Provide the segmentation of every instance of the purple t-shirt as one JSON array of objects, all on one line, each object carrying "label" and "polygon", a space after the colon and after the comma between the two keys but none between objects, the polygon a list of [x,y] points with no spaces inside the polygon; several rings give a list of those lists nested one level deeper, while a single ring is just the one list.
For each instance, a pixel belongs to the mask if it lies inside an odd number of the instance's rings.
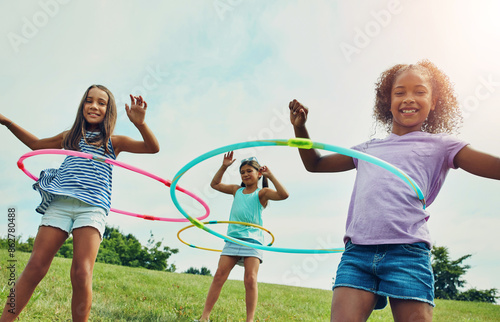
[{"label": "purple t-shirt", "polygon": [[[390,244],[401,244],[425,242],[431,247],[432,243],[427,224],[429,214],[423,207],[414,190],[404,181],[389,171],[371,163],[353,158],[357,173],[348,213],[344,243],[351,239],[351,243],[363,245]],[[375,139],[353,147],[353,149],[372,155],[386,161],[402,170],[412,178],[421,189],[425,197],[427,207],[433,202],[442,186],[450,168],[457,169],[453,162],[455,155],[468,144],[448,134],[433,134],[416,131],[400,136],[392,133],[384,139]]]}]

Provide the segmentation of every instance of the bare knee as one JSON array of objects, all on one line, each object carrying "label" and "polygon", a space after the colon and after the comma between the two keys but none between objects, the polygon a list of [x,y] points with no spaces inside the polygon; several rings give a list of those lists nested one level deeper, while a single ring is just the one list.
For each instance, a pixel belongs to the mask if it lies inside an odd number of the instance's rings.
[{"label": "bare knee", "polygon": [[245,274],[244,279],[244,284],[246,289],[252,288],[256,288],[257,286],[257,275],[255,274]]},{"label": "bare knee", "polygon": [[214,275],[214,277],[212,283],[215,284],[219,285],[223,285],[227,279],[229,275],[229,273],[222,271],[218,269]]},{"label": "bare knee", "polygon": [[49,269],[51,264],[51,260],[49,261],[45,259],[41,258],[33,257],[35,258],[30,258],[22,274],[26,277],[27,277],[31,280],[38,282],[42,280],[43,278],[47,273]]},{"label": "bare knee", "polygon": [[71,281],[73,285],[78,285],[83,286],[87,284],[92,281],[93,272],[92,268],[85,265],[74,265],[71,267],[71,271],[70,273],[71,277]]}]

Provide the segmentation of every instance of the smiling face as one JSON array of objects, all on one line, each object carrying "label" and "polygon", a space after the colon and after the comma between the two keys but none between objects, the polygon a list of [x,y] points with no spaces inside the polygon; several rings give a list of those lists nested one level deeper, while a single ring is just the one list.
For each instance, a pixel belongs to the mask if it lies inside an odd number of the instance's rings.
[{"label": "smiling face", "polygon": [[109,98],[106,92],[96,87],[90,89],[85,100],[83,107],[83,116],[87,123],[87,130],[94,130],[99,129],[99,125],[104,121],[106,114],[107,107]]},{"label": "smiling face", "polygon": [[435,107],[436,103],[432,96],[432,87],[428,76],[424,75],[421,71],[413,69],[408,69],[402,73],[396,78],[392,87],[391,96],[391,112],[393,116],[392,133],[399,135],[403,135],[415,131],[420,131],[429,114]]},{"label": "smiling face", "polygon": [[240,169],[240,173],[242,181],[245,185],[247,187],[249,187],[253,185],[257,185],[259,179],[261,175],[255,168],[250,165],[246,164],[244,164]]}]

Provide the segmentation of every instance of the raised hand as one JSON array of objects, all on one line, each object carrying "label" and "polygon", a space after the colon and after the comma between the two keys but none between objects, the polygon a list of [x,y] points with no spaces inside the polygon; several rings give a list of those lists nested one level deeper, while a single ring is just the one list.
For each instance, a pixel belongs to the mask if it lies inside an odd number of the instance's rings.
[{"label": "raised hand", "polygon": [[305,124],[307,120],[308,110],[308,108],[301,104],[301,103],[294,99],[294,100],[289,103],[290,115],[290,120],[292,125],[296,127],[303,127]]},{"label": "raised hand", "polygon": [[234,159],[233,158],[233,151],[231,151],[225,154],[224,153],[223,166],[228,167],[236,160]]},{"label": "raised hand", "polygon": [[271,172],[267,166],[263,166],[258,170],[263,176],[272,182],[276,190],[269,188],[263,188],[259,194],[259,198],[263,207],[267,206],[268,200],[282,200],[287,199],[289,195],[286,189],[276,178]]},{"label": "raised hand", "polygon": [[130,121],[136,125],[143,125],[145,122],[145,115],[147,107],[147,104],[142,97],[143,96],[134,96],[130,95],[131,100],[131,104],[130,108],[129,105],[125,103],[125,107],[127,115]]},{"label": "raised hand", "polygon": [[269,177],[273,175],[272,174],[268,167],[266,166],[262,166],[259,170],[259,171],[264,177],[269,178]]}]

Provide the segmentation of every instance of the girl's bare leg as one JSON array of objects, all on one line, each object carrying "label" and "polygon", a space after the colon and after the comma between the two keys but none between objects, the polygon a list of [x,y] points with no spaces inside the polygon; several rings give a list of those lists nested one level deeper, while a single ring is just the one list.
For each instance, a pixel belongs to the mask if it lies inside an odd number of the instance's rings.
[{"label": "girl's bare leg", "polygon": [[414,321],[423,322],[428,321],[432,321],[433,315],[433,308],[430,304],[423,302],[411,300],[404,300],[400,299],[390,298],[390,302],[393,316],[395,322],[400,322],[407,321],[409,322]]},{"label": "girl's bare leg", "polygon": [[331,310],[331,321],[365,321],[368,319],[376,304],[378,296],[370,292],[358,289],[347,287],[338,287],[334,289]]},{"label": "girl's bare leg", "polygon": [[247,322],[254,321],[254,318],[258,300],[258,288],[257,277],[260,264],[260,260],[255,257],[247,257],[244,262],[245,270],[244,277],[244,281],[246,292],[246,302]]},{"label": "girl's bare leg", "polygon": [[[54,256],[68,237],[68,233],[58,228],[47,226],[40,226],[34,242],[33,250],[26,266],[16,282],[14,291],[15,297],[14,303],[15,307],[11,307],[11,302],[7,301],[2,314],[0,321],[13,321],[19,315],[26,305],[31,297],[36,287],[45,276],[49,269]],[[14,311],[8,311],[12,309]]]},{"label": "girl's bare leg", "polygon": [[217,270],[215,274],[209,290],[202,315],[200,319],[202,321],[207,321],[214,306],[220,294],[221,290],[231,271],[234,267],[238,261],[238,257],[222,255],[221,254]]},{"label": "girl's bare leg", "polygon": [[81,227],[73,230],[73,259],[70,273],[73,293],[72,298],[72,315],[73,321],[87,321],[89,317],[92,303],[92,285],[93,269],[101,241],[101,237],[99,232],[96,228],[90,227]]}]

